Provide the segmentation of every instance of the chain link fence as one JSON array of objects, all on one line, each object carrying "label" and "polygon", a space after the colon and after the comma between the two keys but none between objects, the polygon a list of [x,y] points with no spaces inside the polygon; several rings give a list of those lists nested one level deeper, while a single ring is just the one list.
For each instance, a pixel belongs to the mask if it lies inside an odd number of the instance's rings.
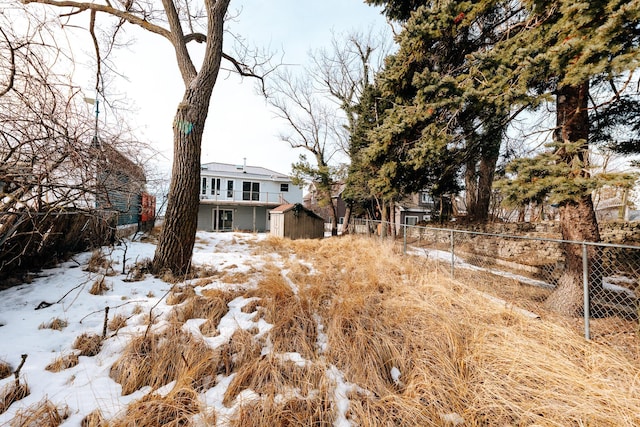
[{"label": "chain link fence", "polygon": [[369,235],[380,239],[393,238],[402,248],[403,253],[432,261],[455,279],[473,286],[485,293],[534,314],[543,312],[584,331],[585,338],[607,341],[624,336],[634,340],[638,340],[640,305],[640,246],[566,241],[552,238],[520,236],[431,227],[400,225],[367,220],[355,220],[351,229],[353,233]]}]

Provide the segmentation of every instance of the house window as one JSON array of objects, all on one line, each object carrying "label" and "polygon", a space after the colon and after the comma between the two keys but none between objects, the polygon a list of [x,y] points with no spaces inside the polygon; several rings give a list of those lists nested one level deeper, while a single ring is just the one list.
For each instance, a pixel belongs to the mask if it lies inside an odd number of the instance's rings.
[{"label": "house window", "polygon": [[207,178],[205,177],[202,178],[201,193],[204,195],[206,195],[207,187]]},{"label": "house window", "polygon": [[243,181],[243,200],[259,201],[260,183],[258,182],[253,182]]},{"label": "house window", "polygon": [[416,216],[406,216],[405,219],[405,224],[410,226],[414,226],[416,225],[418,221],[418,217]]},{"label": "house window", "polygon": [[234,197],[233,193],[234,181],[230,180],[228,180],[227,183],[227,198],[232,198]]},{"label": "house window", "polygon": [[422,192],[421,194],[421,198],[420,200],[422,204],[428,204],[433,203],[433,200],[429,193],[425,192]]},{"label": "house window", "polygon": [[211,185],[211,195],[218,195],[220,194],[220,190],[221,182],[220,178],[212,178]]},{"label": "house window", "polygon": [[287,183],[281,183],[280,186],[280,191],[283,192],[288,192],[289,190],[289,184]]}]

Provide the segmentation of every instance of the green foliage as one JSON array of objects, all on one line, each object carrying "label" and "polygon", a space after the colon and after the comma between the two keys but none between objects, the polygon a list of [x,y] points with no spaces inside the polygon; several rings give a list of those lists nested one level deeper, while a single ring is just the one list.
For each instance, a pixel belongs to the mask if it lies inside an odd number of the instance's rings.
[{"label": "green foliage", "polygon": [[[515,159],[507,165],[504,177],[495,182],[495,186],[502,194],[504,204],[511,207],[523,206],[529,203],[539,204],[543,202],[554,204],[562,204],[572,201],[576,201],[592,192],[605,186],[611,186],[619,188],[632,188],[639,176],[629,173],[607,173],[591,174],[587,173],[587,166],[579,159],[584,146],[584,140],[576,143],[571,142],[550,144],[547,150],[534,157]],[[571,157],[572,161],[567,163],[566,159]]]},{"label": "green foliage", "polygon": [[390,19],[402,21],[406,21],[415,10],[420,6],[428,3],[423,0],[364,0],[368,4],[378,6],[384,6],[383,13]]},{"label": "green foliage", "polygon": [[637,98],[616,92],[603,106],[592,108],[590,117],[570,112],[577,99],[557,99],[556,94],[578,97],[579,91],[562,88],[585,88],[590,82],[599,90],[624,74],[639,67],[640,0],[574,0],[476,1],[418,2],[367,0],[369,4],[382,5],[387,16],[402,22],[402,30],[398,35],[399,51],[387,59],[385,71],[377,78],[379,96],[387,101],[388,108],[381,121],[367,131],[362,150],[363,164],[369,167],[369,190],[391,197],[430,186],[441,194],[456,190],[461,172],[467,169],[466,179],[473,178],[474,165],[484,161],[487,168],[495,164],[504,132],[510,120],[520,112],[560,100],[556,110],[558,134],[569,139],[588,139],[558,143],[534,158],[517,159],[507,167],[506,177],[498,185],[509,204],[548,201],[561,204],[580,197],[606,184],[627,185],[635,179],[632,175],[590,175],[585,161],[590,143],[601,142],[623,153],[640,153],[640,103]]},{"label": "green foliage", "polygon": [[417,8],[407,4],[387,3],[389,8],[405,6],[412,12],[397,39],[399,46],[398,52],[387,59],[386,68],[377,80],[381,98],[385,100],[388,108],[378,126],[370,129],[367,135],[368,143],[363,151],[365,160],[375,172],[370,182],[370,189],[388,199],[429,187],[435,196],[460,191],[459,175],[465,167],[487,157],[492,157],[491,164],[495,164],[508,111],[506,107],[477,91],[477,86],[468,75],[473,64],[467,59],[474,53],[500,38],[502,18],[499,11],[509,6],[509,2],[483,1],[478,2],[443,2]]}]

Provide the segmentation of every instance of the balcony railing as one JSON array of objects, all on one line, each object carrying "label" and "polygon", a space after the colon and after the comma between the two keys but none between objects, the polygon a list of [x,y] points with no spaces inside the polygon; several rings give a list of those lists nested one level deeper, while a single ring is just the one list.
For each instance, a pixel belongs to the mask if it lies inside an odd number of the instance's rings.
[{"label": "balcony railing", "polygon": [[279,192],[260,192],[244,191],[240,190],[236,191],[225,190],[215,191],[215,194],[210,194],[210,190],[205,194],[200,193],[200,201],[223,202],[230,202],[243,204],[283,204],[288,203],[286,197],[290,194]]}]

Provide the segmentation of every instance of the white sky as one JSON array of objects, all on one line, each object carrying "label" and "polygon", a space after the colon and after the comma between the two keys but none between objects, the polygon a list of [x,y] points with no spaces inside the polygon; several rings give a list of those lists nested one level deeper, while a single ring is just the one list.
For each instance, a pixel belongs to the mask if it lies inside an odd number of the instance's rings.
[{"label": "white sky", "polygon": [[[368,6],[361,0],[327,0],[320,2],[289,0],[252,1],[244,0],[232,0],[230,10],[242,10],[240,15],[229,29],[245,38],[248,45],[271,50],[276,54],[276,63],[283,54],[282,62],[289,64],[302,64],[306,62],[308,51],[329,46],[332,30],[338,34],[356,30],[365,31],[371,27],[382,28],[387,25],[379,9]],[[215,87],[203,140],[202,163],[214,161],[241,165],[245,156],[247,164],[264,167],[283,173],[290,173],[292,164],[303,151],[292,149],[277,136],[286,130],[284,123],[274,117],[263,98],[256,94],[255,81],[222,72]],[[167,157],[162,160],[161,167],[169,170],[172,150],[172,122],[176,107],[183,94],[183,86],[170,43],[160,36],[129,28],[127,35],[136,40],[128,47],[117,52],[117,70],[127,78],[114,81],[115,88],[133,102],[135,110],[127,121],[140,129],[138,136],[150,142]],[[91,75],[88,83],[76,82],[90,89],[95,84]]]}]

